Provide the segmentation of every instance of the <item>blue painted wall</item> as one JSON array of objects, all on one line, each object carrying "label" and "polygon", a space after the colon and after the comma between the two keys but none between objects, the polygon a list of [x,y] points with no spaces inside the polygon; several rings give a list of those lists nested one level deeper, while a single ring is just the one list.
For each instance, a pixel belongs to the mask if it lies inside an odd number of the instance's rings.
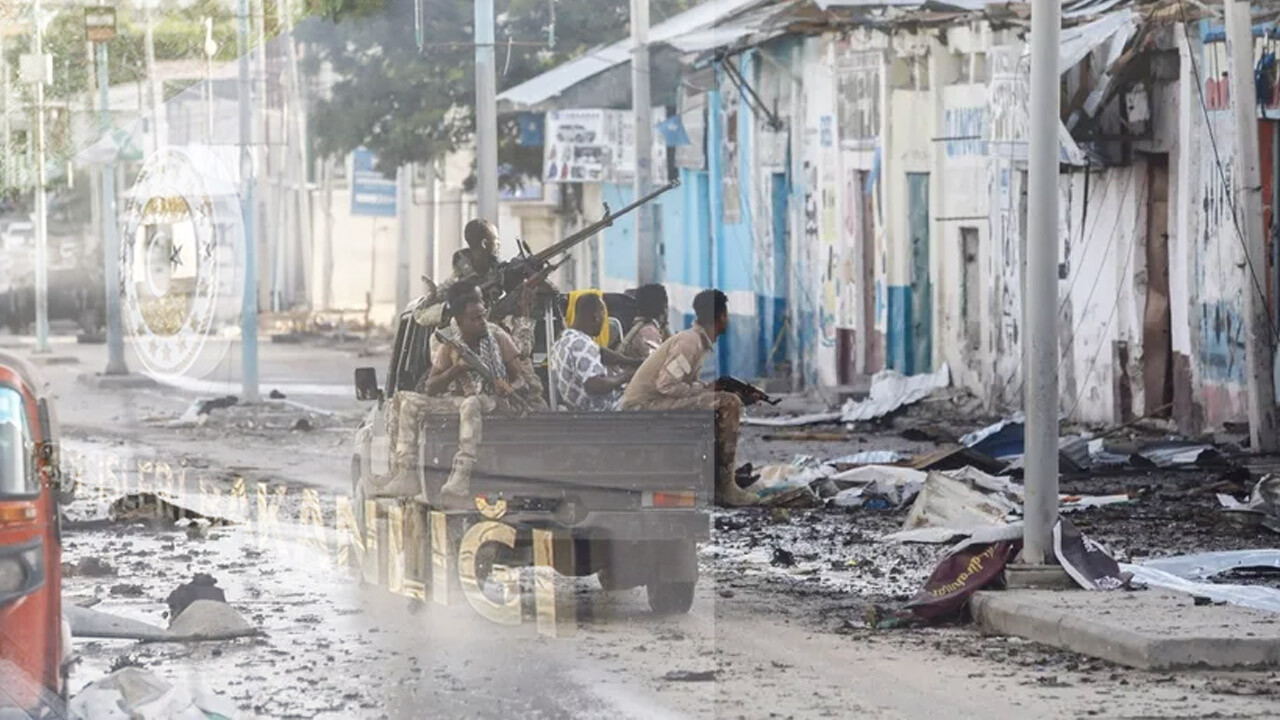
[{"label": "blue painted wall", "polygon": [[914,351],[912,343],[913,311],[912,288],[908,286],[890,285],[888,289],[887,367],[909,376],[914,370]]}]

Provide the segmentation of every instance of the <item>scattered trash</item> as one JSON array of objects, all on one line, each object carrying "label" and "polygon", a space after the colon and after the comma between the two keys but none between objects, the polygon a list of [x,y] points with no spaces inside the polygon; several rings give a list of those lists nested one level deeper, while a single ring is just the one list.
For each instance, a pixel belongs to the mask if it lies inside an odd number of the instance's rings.
[{"label": "scattered trash", "polygon": [[995,582],[1000,582],[1004,568],[1021,548],[1021,540],[995,542],[991,544],[973,544],[943,558],[921,589],[906,605],[918,618],[933,622],[942,621],[956,617],[967,604],[973,593]]},{"label": "scattered trash", "polygon": [[78,638],[148,640],[166,640],[170,634],[169,630],[158,626],[100,611],[74,605],[63,605],[63,613],[70,626],[72,636]]},{"label": "scattered trash", "polygon": [[257,635],[261,632],[243,618],[236,610],[226,603],[213,600],[196,599],[188,607],[170,623],[170,640],[201,641],[224,640]]},{"label": "scattered trash", "polygon": [[226,640],[261,634],[259,630],[253,627],[228,604],[210,600],[196,600],[172,621],[168,629],[110,613],[73,605],[64,605],[64,614],[73,637],[81,638],[137,640],[151,642],[188,642]]},{"label": "scattered trash", "polygon": [[822,442],[848,442],[854,437],[847,432],[785,432],[761,435],[764,441]]},{"label": "scattered trash", "polygon": [[224,397],[209,399],[204,399],[196,401],[195,406],[197,415],[206,415],[215,410],[228,408],[238,404],[238,397],[229,395]]},{"label": "scattered trash", "polygon": [[87,557],[76,563],[62,563],[62,572],[64,577],[93,577],[97,578],[114,576],[118,573],[113,566],[97,557]]},{"label": "scattered trash", "polygon": [[170,617],[175,618],[181,614],[191,603],[197,600],[211,600],[226,603],[225,592],[216,586],[217,580],[212,576],[206,573],[196,573],[190,582],[181,585],[170,593],[166,601],[170,611]]},{"label": "scattered trash", "polygon": [[990,474],[996,474],[1005,469],[1006,463],[996,459],[980,451],[960,445],[952,444],[918,456],[910,463],[910,467],[920,470],[954,470],[966,467],[973,467]]},{"label": "scattered trash", "polygon": [[796,416],[755,417],[746,415],[741,419],[742,424],[770,427],[796,427],[837,422],[841,420],[842,414],[838,412],[831,412],[827,413],[818,413]]},{"label": "scattered trash", "polygon": [[204,720],[230,719],[237,714],[233,704],[208,692],[192,677],[181,685],[175,685],[145,668],[130,666],[115,671],[106,677],[89,685],[70,701],[70,717],[88,720]]},{"label": "scattered trash", "polygon": [[874,450],[856,453],[827,461],[827,464],[836,466],[889,465],[908,459],[906,454],[897,451],[887,450]]},{"label": "scattered trash", "polygon": [[268,397],[273,400],[281,400],[286,399],[286,395],[277,389],[272,389]]},{"label": "scattered trash", "polygon": [[144,590],[142,586],[137,584],[121,583],[112,586],[109,591],[111,595],[115,596],[136,598],[145,596]]},{"label": "scattered trash", "polygon": [[1115,590],[1127,586],[1130,576],[1122,573],[1116,560],[1104,547],[1082,534],[1070,520],[1060,516],[1053,529],[1054,553],[1063,569],[1078,585],[1087,590]]},{"label": "scattered trash", "polygon": [[775,566],[782,567],[793,567],[796,563],[795,557],[793,553],[781,547],[774,547],[771,563]]},{"label": "scattered trash", "polygon": [[875,465],[855,468],[833,475],[829,479],[840,489],[831,502],[837,507],[861,507],[868,499],[883,498],[893,507],[901,507],[916,497],[925,483],[927,474],[917,470],[900,467]]},{"label": "scattered trash", "polygon": [[1059,512],[1069,512],[1084,509],[1119,504],[1126,504],[1132,502],[1131,496],[1127,494],[1118,494],[1102,496],[1069,495],[1060,496],[1059,507]]},{"label": "scattered trash", "polygon": [[1258,516],[1258,524],[1274,532],[1280,532],[1280,476],[1268,474],[1255,483],[1246,502],[1241,502],[1231,495],[1220,493],[1216,496],[1225,513],[1238,513]]},{"label": "scattered trash", "polygon": [[150,492],[140,492],[123,496],[115,500],[109,508],[108,515],[112,521],[120,523],[130,523],[142,521],[162,520],[173,523],[182,520],[205,521],[211,524],[230,525],[229,521],[221,518],[211,517],[180,506],[158,494]]},{"label": "scattered trash", "polygon": [[944,363],[935,373],[906,376],[892,370],[882,370],[873,377],[868,399],[858,402],[851,400],[846,402],[839,417],[842,422],[864,422],[881,418],[905,406],[919,402],[937,390],[950,386],[949,364]]},{"label": "scattered trash", "polygon": [[297,431],[308,432],[314,429],[312,424],[307,418],[303,417],[298,419],[292,426],[292,430]]},{"label": "scattered trash", "polygon": [[994,458],[1009,460],[1022,456],[1025,452],[1025,419],[1021,412],[1010,418],[965,435],[960,438],[960,444]]},{"label": "scattered trash", "polygon": [[661,680],[677,682],[709,682],[716,681],[717,671],[713,670],[703,671],[696,671],[677,670],[669,672],[662,676]]},{"label": "scattered trash", "polygon": [[972,468],[950,473],[930,472],[903,526],[904,530],[932,526],[963,530],[995,525],[1005,524],[1006,518],[1020,512],[1022,501],[1022,489],[1009,479],[992,476]]}]

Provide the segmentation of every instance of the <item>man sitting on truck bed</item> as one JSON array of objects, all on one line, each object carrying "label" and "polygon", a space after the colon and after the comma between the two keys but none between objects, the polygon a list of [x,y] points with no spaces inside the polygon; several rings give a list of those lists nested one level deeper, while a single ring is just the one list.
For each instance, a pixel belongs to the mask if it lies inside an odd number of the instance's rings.
[{"label": "man sitting on truck bed", "polygon": [[605,315],[604,301],[599,294],[585,293],[578,296],[574,308],[574,321],[555,344],[550,355],[551,377],[561,409],[580,411],[611,411],[619,409],[622,388],[632,375],[630,370],[618,375],[609,375],[601,358],[601,348],[593,338],[601,333]]},{"label": "man sitting on truck bed", "polygon": [[389,485],[401,492],[384,491],[385,494],[409,494],[406,488],[416,488],[415,466],[422,418],[428,414],[458,412],[460,421],[458,449],[453,459],[451,472],[442,492],[447,505],[465,505],[469,500],[470,479],[482,433],[482,413],[512,410],[511,399],[522,385],[515,342],[503,329],[487,320],[486,305],[475,283],[460,281],[450,287],[448,305],[453,324],[440,330],[469,348],[494,378],[492,385],[467,363],[453,347],[446,343],[438,343],[434,351],[430,373],[418,385],[416,392],[402,392],[395,395],[398,405],[394,458],[397,476]]},{"label": "man sitting on truck bed", "polygon": [[723,505],[736,506],[755,504],[755,497],[739,488],[735,479],[736,446],[743,403],[736,394],[718,391],[699,380],[701,370],[716,340],[728,327],[727,297],[720,290],[704,290],[695,297],[693,303],[696,319],[692,327],[671,336],[649,355],[634,375],[623,396],[622,405],[623,410],[716,410],[716,502]]},{"label": "man sitting on truck bed", "polygon": [[665,287],[660,284],[647,284],[637,288],[635,294],[637,313],[630,329],[623,338],[620,349],[622,354],[643,361],[667,339],[670,334],[667,328],[667,320],[669,303]]}]

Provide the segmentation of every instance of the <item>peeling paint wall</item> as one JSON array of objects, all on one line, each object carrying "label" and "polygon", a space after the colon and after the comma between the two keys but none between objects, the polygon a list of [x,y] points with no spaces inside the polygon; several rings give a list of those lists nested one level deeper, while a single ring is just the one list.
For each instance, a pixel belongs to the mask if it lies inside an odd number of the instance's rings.
[{"label": "peeling paint wall", "polygon": [[1183,101],[1190,103],[1190,120],[1194,124],[1182,152],[1196,157],[1196,174],[1188,178],[1187,201],[1193,212],[1187,220],[1190,251],[1191,367],[1193,379],[1200,388],[1199,403],[1204,422],[1211,426],[1246,417],[1245,361],[1243,318],[1245,295],[1252,287],[1241,242],[1233,221],[1231,191],[1234,171],[1235,133],[1230,104],[1226,49],[1223,42],[1198,43],[1183,55],[1182,71],[1190,78]]}]

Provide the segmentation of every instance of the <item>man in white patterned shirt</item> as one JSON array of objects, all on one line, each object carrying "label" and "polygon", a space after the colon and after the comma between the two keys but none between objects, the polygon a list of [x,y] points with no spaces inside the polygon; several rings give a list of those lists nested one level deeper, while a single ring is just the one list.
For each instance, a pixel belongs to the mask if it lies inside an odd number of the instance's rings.
[{"label": "man in white patterned shirt", "polygon": [[593,338],[601,332],[604,320],[604,306],[602,298],[597,294],[588,293],[578,297],[574,310],[574,324],[566,330],[553,347],[550,360],[551,376],[560,409],[576,411],[618,411],[623,387],[632,375],[631,371],[618,375],[609,375],[601,359],[600,348]]}]

